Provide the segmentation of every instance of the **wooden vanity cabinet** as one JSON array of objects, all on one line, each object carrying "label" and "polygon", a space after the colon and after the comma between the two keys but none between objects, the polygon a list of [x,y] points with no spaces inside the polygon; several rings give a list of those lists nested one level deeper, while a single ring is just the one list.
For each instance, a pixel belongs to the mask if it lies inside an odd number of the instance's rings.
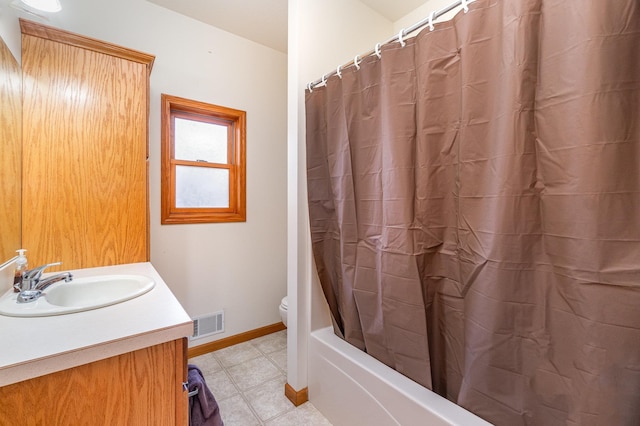
[{"label": "wooden vanity cabinet", "polygon": [[148,134],[149,76],[155,56],[25,20],[20,20],[22,35],[23,107],[23,150],[22,247],[27,248],[30,267],[61,260],[64,270],[149,261],[148,165]]},{"label": "wooden vanity cabinet", "polygon": [[0,424],[28,426],[42,425],[169,426],[188,424],[188,397],[181,384],[186,381],[186,339],[179,339],[132,352],[6,386],[0,388]]},{"label": "wooden vanity cabinet", "polygon": [[[23,111],[22,132],[22,247],[26,248],[30,267],[61,260],[65,270],[144,262],[149,260],[148,157],[149,76],[155,56],[21,19],[22,41]],[[0,425],[185,425],[189,422],[187,394],[182,387],[187,378],[186,339],[181,338],[0,387]],[[54,355],[79,359],[74,351]],[[29,369],[28,362],[20,368]]]}]

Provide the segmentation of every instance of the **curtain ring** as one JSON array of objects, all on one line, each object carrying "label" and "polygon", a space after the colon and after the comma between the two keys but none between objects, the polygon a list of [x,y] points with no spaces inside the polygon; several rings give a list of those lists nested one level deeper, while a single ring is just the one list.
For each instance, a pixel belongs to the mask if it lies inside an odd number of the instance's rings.
[{"label": "curtain ring", "polygon": [[307,86],[307,88],[311,94],[313,91],[312,84],[310,81]]},{"label": "curtain ring", "polygon": [[377,43],[375,47],[375,53],[378,58],[381,59],[380,47],[380,43]]},{"label": "curtain ring", "polygon": [[357,54],[354,59],[354,64],[357,70],[360,70],[359,61],[359,57]]},{"label": "curtain ring", "polygon": [[464,10],[464,13],[467,13],[469,10],[468,4],[469,0],[461,0],[461,4]]},{"label": "curtain ring", "polygon": [[398,38],[401,45],[401,47],[405,47],[406,43],[403,39],[404,35],[404,29],[401,29],[398,35]]},{"label": "curtain ring", "polygon": [[322,79],[322,83],[325,87],[327,84],[326,77],[327,76],[323,74]]},{"label": "curtain ring", "polygon": [[341,70],[341,66],[338,66],[336,71],[336,75],[341,79],[342,79]]},{"label": "curtain ring", "polygon": [[435,10],[431,12],[428,19],[429,19],[428,24],[431,32],[432,31],[434,30],[433,19],[435,15]]}]

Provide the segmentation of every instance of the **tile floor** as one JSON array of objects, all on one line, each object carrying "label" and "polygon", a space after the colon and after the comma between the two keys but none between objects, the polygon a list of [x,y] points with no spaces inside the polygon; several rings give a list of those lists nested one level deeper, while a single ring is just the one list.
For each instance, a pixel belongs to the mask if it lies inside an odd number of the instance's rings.
[{"label": "tile floor", "polygon": [[189,363],[197,365],[202,371],[208,386],[217,400],[225,426],[331,426],[330,422],[309,402],[296,408],[284,395],[284,388],[286,380],[287,348],[286,330],[190,359]]}]

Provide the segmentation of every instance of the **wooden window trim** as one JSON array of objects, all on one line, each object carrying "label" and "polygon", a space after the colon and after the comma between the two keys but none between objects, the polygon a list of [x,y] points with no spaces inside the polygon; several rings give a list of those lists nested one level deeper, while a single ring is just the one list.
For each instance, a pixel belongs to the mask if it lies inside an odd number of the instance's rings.
[{"label": "wooden window trim", "polygon": [[[161,159],[161,224],[168,224],[239,222],[246,222],[246,112],[169,95],[161,94],[161,142],[162,146]],[[198,119],[194,115],[202,117],[202,121],[230,126],[228,145],[228,164],[210,163],[205,164],[184,160],[178,160],[174,159],[172,127],[172,110],[176,116],[192,119]],[[229,208],[176,208],[175,203],[175,165],[197,165],[201,167],[224,168],[229,169]]]}]

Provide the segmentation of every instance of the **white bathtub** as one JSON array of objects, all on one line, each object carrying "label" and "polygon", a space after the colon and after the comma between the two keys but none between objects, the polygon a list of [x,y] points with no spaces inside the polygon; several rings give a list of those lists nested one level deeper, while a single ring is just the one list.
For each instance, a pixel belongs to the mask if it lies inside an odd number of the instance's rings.
[{"label": "white bathtub", "polygon": [[309,398],[312,404],[330,421],[336,426],[374,426],[399,425],[404,426],[459,425],[470,426],[491,424],[414,382],[335,336],[330,326],[311,333],[309,344]]}]

